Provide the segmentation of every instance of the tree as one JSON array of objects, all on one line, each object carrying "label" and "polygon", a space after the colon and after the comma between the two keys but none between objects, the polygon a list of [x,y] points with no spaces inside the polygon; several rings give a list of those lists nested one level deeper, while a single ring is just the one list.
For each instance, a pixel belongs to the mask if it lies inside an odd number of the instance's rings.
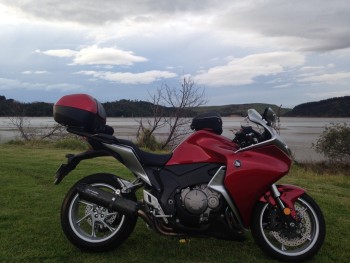
[{"label": "tree", "polygon": [[173,112],[170,117],[166,118],[165,120],[169,128],[169,133],[168,137],[163,144],[162,149],[168,146],[173,146],[189,132],[189,128],[191,121],[188,117],[190,117],[192,109],[206,104],[205,94],[204,90],[196,86],[193,80],[190,77],[186,78],[186,76],[181,84],[181,89],[173,88],[165,85],[164,90],[165,91],[162,95],[163,100],[172,108],[173,108]]},{"label": "tree", "polygon": [[326,126],[323,132],[320,136],[317,141],[313,146],[317,152],[323,154],[329,161],[334,163],[338,162],[343,163],[350,163],[350,126],[346,123],[340,124],[342,123],[331,123],[330,126]]},{"label": "tree", "polygon": [[168,127],[168,132],[167,137],[161,145],[161,148],[171,147],[178,143],[184,136],[188,134],[190,130],[189,128],[191,120],[187,118],[193,115],[192,109],[204,105],[207,101],[205,97],[205,91],[201,88],[196,86],[193,80],[189,77],[184,77],[184,78],[179,88],[171,87],[165,84],[162,85],[157,91],[157,93],[151,96],[153,117],[147,122],[149,127],[145,128],[142,119],[139,123],[139,129],[142,133],[142,138],[145,139],[145,133],[151,139],[154,133],[157,129],[164,127]]},{"label": "tree", "polygon": [[10,124],[14,126],[20,134],[21,138],[26,141],[35,140],[42,140],[54,137],[63,137],[66,135],[64,127],[58,124],[53,125],[55,126],[35,127],[31,126],[29,118],[25,117],[25,111],[24,104],[14,102],[12,106],[11,111],[8,118],[10,122]]}]

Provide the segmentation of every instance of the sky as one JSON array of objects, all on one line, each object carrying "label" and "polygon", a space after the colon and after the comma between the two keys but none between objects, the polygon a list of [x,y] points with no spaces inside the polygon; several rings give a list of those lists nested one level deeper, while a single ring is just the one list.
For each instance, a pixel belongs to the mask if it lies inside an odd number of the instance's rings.
[{"label": "sky", "polygon": [[350,95],[350,5],[348,0],[214,0],[76,0],[72,1],[52,0],[0,0],[0,95],[23,102],[45,101],[54,102],[64,95],[76,93],[90,94],[102,102],[124,99],[147,100],[163,85],[179,88],[183,78],[191,78],[196,86],[204,89],[209,105],[218,105],[252,103],[269,103],[290,107],[306,102]]}]

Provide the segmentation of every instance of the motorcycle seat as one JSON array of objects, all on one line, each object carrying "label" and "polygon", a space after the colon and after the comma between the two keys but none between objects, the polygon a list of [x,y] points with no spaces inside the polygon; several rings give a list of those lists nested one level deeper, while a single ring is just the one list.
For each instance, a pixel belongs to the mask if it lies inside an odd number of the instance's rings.
[{"label": "motorcycle seat", "polygon": [[130,141],[122,139],[118,139],[118,144],[127,146],[133,149],[133,150],[139,159],[141,163],[145,166],[163,166],[169,161],[172,156],[172,153],[166,154],[158,154],[147,152],[142,150],[136,145]]},{"label": "motorcycle seat", "polygon": [[70,129],[70,132],[81,135],[87,136],[99,141],[110,144],[115,144],[127,146],[133,150],[137,157],[140,161],[142,165],[147,166],[163,166],[169,161],[172,156],[172,153],[166,154],[156,154],[147,152],[142,150],[136,145],[132,142],[128,140],[120,139],[112,135],[107,133],[103,133],[93,134],[93,135],[79,131]]}]

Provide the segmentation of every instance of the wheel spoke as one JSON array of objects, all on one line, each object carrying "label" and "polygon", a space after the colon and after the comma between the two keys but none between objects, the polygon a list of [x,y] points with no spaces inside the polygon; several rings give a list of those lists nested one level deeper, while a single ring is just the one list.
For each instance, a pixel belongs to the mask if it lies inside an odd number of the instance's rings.
[{"label": "wheel spoke", "polygon": [[285,244],[281,244],[281,249],[282,251],[286,251],[287,250],[285,246],[283,245]]},{"label": "wheel spoke", "polygon": [[85,219],[89,217],[91,217],[91,215],[93,214],[89,213],[87,214],[77,221],[76,220],[76,224],[78,224],[78,225]]},{"label": "wheel spoke", "polygon": [[78,202],[86,205],[89,206],[93,207],[95,205],[84,200],[79,200]]},{"label": "wheel spoke", "polygon": [[102,220],[100,222],[106,227],[110,230],[110,232],[116,231],[115,230],[115,228],[110,227],[107,223]]},{"label": "wheel spoke", "polygon": [[95,221],[96,220],[92,219],[92,228],[91,237],[96,237],[95,226]]},{"label": "wheel spoke", "polygon": [[118,212],[111,212],[113,213],[108,213],[105,215],[106,217],[113,216],[118,214]]}]

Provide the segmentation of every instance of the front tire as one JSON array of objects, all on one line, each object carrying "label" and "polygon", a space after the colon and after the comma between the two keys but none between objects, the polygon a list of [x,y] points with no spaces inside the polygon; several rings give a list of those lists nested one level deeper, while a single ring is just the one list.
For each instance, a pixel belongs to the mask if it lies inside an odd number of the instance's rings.
[{"label": "front tire", "polygon": [[[114,192],[122,187],[118,181],[116,176],[109,174],[93,174],[82,179],[75,184],[66,195],[61,208],[61,224],[63,231],[70,242],[78,248],[84,251],[93,252],[100,252],[112,250],[125,241],[133,231],[137,220],[137,216],[127,216],[117,211],[113,211],[109,209],[81,199],[77,190],[78,184],[89,184],[105,191]],[[132,200],[137,201],[135,193],[131,193],[123,196]]]},{"label": "front tire", "polygon": [[311,197],[304,193],[295,201],[295,208],[298,216],[301,220],[290,227],[288,222],[286,222],[285,217],[276,206],[272,206],[268,203],[259,202],[254,209],[251,228],[252,234],[257,244],[270,256],[281,261],[292,261],[297,262],[306,260],[312,258],[317,252],[323,244],[325,237],[325,223],[323,215],[319,207]]}]

